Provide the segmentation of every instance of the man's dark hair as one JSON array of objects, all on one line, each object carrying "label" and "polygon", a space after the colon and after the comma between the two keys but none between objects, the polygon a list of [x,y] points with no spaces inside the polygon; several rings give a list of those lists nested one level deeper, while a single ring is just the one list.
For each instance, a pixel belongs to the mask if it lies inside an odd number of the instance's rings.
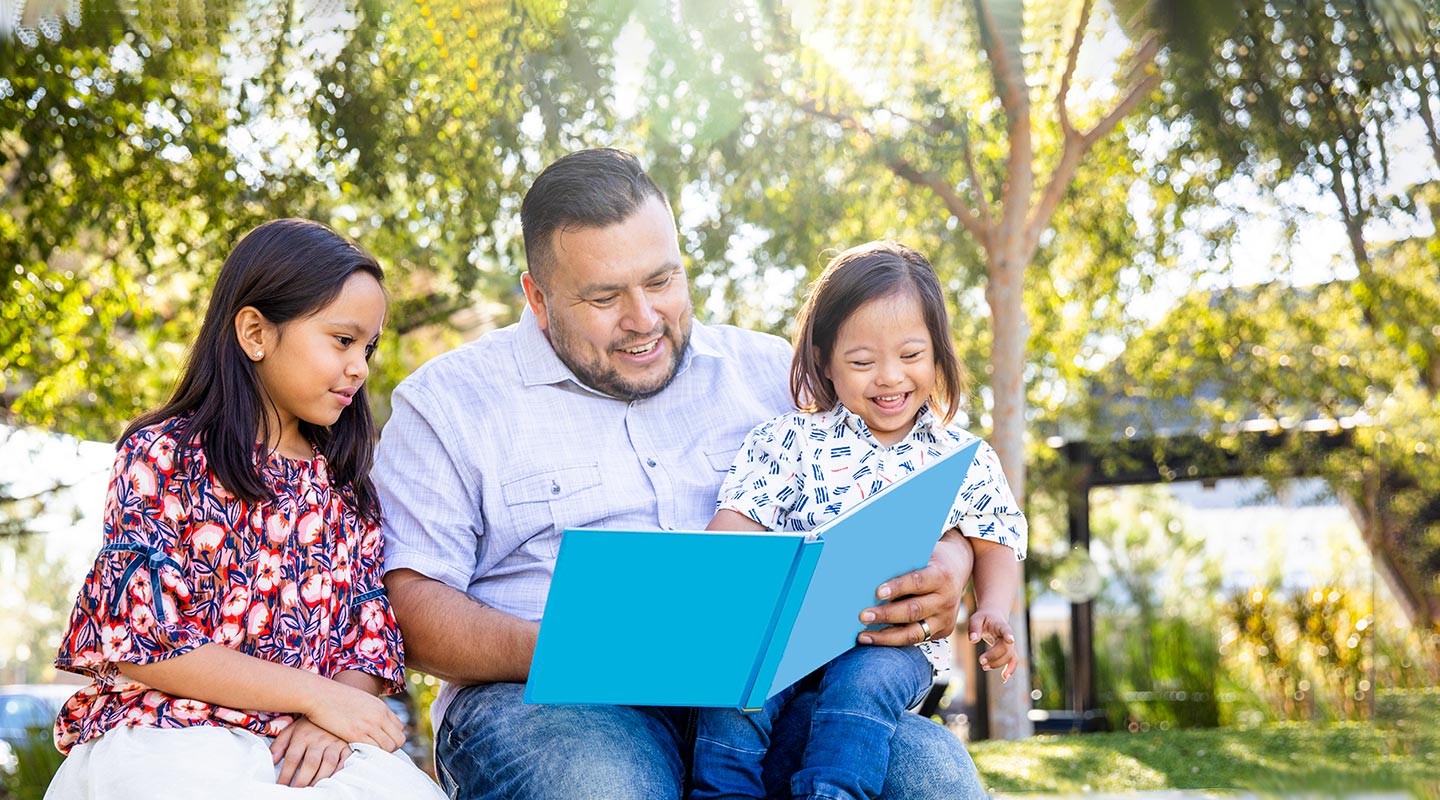
[{"label": "man's dark hair", "polygon": [[573,228],[604,228],[623,222],[651,197],[668,204],[665,196],[633,154],[618,149],[597,148],[572,153],[557,160],[544,169],[536,179],[522,201],[521,218],[528,268],[533,278],[543,286],[554,264],[553,242],[555,233]]}]

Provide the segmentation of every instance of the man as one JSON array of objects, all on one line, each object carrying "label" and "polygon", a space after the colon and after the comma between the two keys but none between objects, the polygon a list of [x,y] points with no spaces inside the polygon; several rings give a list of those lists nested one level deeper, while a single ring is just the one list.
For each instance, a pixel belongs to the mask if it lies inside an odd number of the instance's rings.
[{"label": "man", "polygon": [[[401,625],[410,664],[445,679],[435,707],[437,770],[448,793],[458,798],[680,798],[688,768],[694,721],[688,709],[523,704],[521,700],[562,530],[567,527],[702,529],[713,513],[716,492],[744,436],[756,424],[788,408],[789,346],[775,337],[694,321],[672,213],[661,191],[627,152],[600,149],[574,153],[555,162],[538,177],[521,206],[529,272],[521,278],[528,306],[518,323],[428,362],[397,388],[374,472],[386,514],[387,591]],[[964,542],[941,540],[928,568],[886,583],[876,594],[895,601],[867,611],[888,628],[861,636],[878,645],[911,645],[926,637],[921,620],[944,636],[953,625],[970,562]],[[983,795],[973,765],[956,738],[930,721],[907,714],[896,734],[884,798],[949,798]],[[771,796],[788,796],[788,781],[802,751],[813,693],[802,693],[778,725],[765,765]],[[648,629],[645,608],[667,601],[636,585],[632,606],[614,609],[614,637],[663,636],[676,640],[676,669],[684,669],[683,640],[696,631]],[[586,681],[585,653],[574,653],[576,681]]]}]

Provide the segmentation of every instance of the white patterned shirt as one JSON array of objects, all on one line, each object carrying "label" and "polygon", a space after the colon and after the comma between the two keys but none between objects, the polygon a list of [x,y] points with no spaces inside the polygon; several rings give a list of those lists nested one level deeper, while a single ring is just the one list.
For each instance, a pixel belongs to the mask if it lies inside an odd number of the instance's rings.
[{"label": "white patterned shirt", "polygon": [[[861,417],[840,404],[826,413],[787,412],[756,427],[747,437],[721,489],[716,507],[740,513],[773,531],[811,531],[850,508],[945,453],[980,441],[973,434],[958,428],[945,428],[926,403],[906,437],[890,448],[878,442]],[[986,539],[1010,547],[1021,560],[1026,554],[1028,527],[1004,476],[997,453],[982,440],[944,526],[936,532],[937,541],[945,531],[957,527],[964,536]],[[918,644],[939,675],[948,670],[952,659],[948,638]]]}]

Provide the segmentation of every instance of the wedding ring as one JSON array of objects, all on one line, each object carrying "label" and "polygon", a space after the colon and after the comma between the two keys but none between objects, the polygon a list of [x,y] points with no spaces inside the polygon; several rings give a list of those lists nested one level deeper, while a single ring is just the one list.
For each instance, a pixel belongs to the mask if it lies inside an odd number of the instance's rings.
[{"label": "wedding ring", "polygon": [[919,619],[918,623],[924,635],[924,640],[928,641],[932,639],[933,635],[931,630],[927,623],[924,619]]}]

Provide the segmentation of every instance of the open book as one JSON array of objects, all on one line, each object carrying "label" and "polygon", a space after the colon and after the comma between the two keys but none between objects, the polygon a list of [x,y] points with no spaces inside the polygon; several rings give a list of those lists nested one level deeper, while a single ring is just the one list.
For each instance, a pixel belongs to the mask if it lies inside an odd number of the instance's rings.
[{"label": "open book", "polygon": [[881,583],[927,564],[978,447],[978,443],[945,454],[814,531],[758,533],[568,529],[564,532],[527,683],[525,702],[759,708],[765,700],[852,647],[862,628],[859,612],[878,604],[873,593]]}]

